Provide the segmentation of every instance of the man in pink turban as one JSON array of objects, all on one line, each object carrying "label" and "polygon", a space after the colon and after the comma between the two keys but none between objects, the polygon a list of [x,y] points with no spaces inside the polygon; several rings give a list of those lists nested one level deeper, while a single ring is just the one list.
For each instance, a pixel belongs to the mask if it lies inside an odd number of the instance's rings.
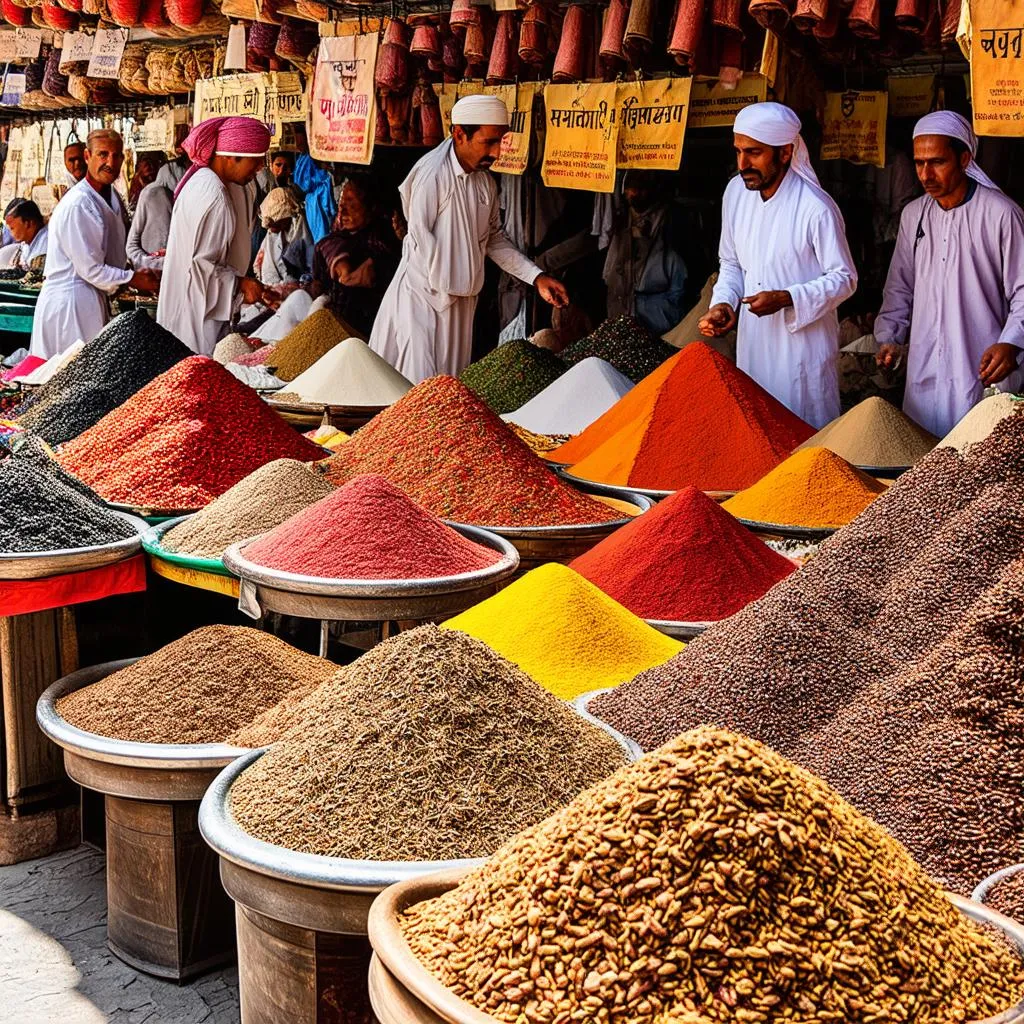
[{"label": "man in pink turban", "polygon": [[250,260],[255,177],[264,165],[270,142],[270,132],[262,122],[248,117],[219,117],[198,124],[181,145],[193,163],[177,187],[165,257],[163,282],[157,313],[158,322],[197,353],[209,355],[242,304],[260,301],[263,285],[246,275]]}]

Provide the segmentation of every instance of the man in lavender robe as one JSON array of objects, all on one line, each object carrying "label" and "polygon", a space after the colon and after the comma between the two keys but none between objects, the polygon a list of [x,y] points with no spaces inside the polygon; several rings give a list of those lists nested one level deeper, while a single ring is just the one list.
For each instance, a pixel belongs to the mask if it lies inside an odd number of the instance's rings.
[{"label": "man in lavender robe", "polygon": [[933,434],[942,437],[980,400],[986,387],[998,385],[1000,390],[1019,390],[1022,380],[1021,365],[1024,354],[1024,212],[995,185],[974,161],[978,141],[966,119],[952,111],[937,111],[919,120],[914,131],[914,160],[917,174],[926,194],[905,207],[875,329],[879,365],[893,367],[904,354],[908,360],[904,412]]}]

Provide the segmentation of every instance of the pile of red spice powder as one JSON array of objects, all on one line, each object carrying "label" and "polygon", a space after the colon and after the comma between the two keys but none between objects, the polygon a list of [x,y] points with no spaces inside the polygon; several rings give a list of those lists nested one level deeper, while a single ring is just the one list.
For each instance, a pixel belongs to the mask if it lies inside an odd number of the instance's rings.
[{"label": "pile of red spice powder", "polygon": [[241,552],[245,558],[262,566],[296,574],[333,579],[418,579],[450,576],[479,570],[495,564],[501,557],[500,553],[471,541],[417,505],[404,492],[380,475],[366,474],[356,478],[246,546]]},{"label": "pile of red spice powder", "polygon": [[652,489],[673,490],[692,485],[706,491],[736,491],[750,486],[781,462],[814,433],[814,429],[791,412],[741,370],[704,343],[692,343],[653,372],[583,432],[546,456],[553,461],[572,464],[572,474],[587,480]]},{"label": "pile of red spice powder", "polygon": [[151,381],[127,401],[58,451],[59,463],[109,501],[157,509],[195,509],[203,507],[263,464],[282,457],[308,461],[323,457],[323,449],[299,435],[247,387],[211,358],[193,355]]},{"label": "pile of red spice powder", "polygon": [[623,513],[578,491],[556,476],[472,391],[452,377],[438,376],[422,382],[356,432],[323,466],[328,479],[339,485],[362,473],[378,473],[388,478],[428,511],[440,517],[476,525],[509,526],[543,526],[608,522],[622,517]]},{"label": "pile of red spice powder", "polygon": [[570,566],[639,617],[680,622],[709,622],[726,618],[765,594],[773,585],[794,571],[795,563],[771,550],[704,493],[690,486],[672,495],[571,562]]}]

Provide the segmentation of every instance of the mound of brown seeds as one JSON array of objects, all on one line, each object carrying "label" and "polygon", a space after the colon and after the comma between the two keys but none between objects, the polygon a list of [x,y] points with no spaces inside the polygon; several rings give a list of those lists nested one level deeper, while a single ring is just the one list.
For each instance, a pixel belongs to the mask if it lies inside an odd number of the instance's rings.
[{"label": "mound of brown seeds", "polygon": [[288,696],[307,693],[337,671],[337,665],[302,652],[267,633],[245,627],[209,626],[195,631],[98,682],[59,699],[56,709],[69,723],[86,731],[123,740],[156,743],[227,743],[230,734]]},{"label": "mound of brown seeds", "polygon": [[641,1024],[669,1019],[691,1022],[844,1022],[977,1020],[1003,1011],[1024,997],[1022,961],[963,918],[901,846],[820,780],[750,739],[706,727],[687,733],[577,797],[570,805],[507,844],[487,863],[443,896],[409,908],[400,923],[413,952],[449,989],[499,1021],[568,1024],[571,1020]]},{"label": "mound of brown seeds", "polygon": [[237,736],[235,741],[257,746],[267,725],[280,741],[240,776],[231,789],[231,809],[242,828],[262,840],[304,852],[370,860],[436,860],[486,856],[517,831],[536,822],[623,764],[627,758],[621,746],[480,641],[458,632],[425,625],[381,643],[293,707],[276,711]]}]

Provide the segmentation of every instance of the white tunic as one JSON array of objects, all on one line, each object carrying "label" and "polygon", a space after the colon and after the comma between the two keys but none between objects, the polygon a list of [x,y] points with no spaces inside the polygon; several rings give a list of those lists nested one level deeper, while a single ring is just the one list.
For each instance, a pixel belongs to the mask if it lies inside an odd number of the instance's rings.
[{"label": "white tunic", "polygon": [[[874,333],[879,344],[904,344],[909,339],[904,411],[927,430],[942,438],[982,397],[984,387],[979,378],[980,359],[987,348],[1001,341],[1024,349],[1024,210],[997,189],[977,186],[973,195],[963,205],[944,211],[931,196],[922,196],[905,207]],[[996,387],[1012,392],[1022,387],[1022,373],[1018,370]]]},{"label": "white tunic", "polygon": [[126,269],[125,237],[126,231],[120,198],[112,191],[110,204],[84,179],[71,189],[56,207],[48,225],[47,254],[44,269],[45,280],[35,310],[30,348],[31,354],[47,359],[62,352],[77,340],[90,341],[103,327],[109,318],[108,296],[132,279],[132,271]]},{"label": "white tunic", "polygon": [[[839,329],[836,309],[856,288],[857,277],[840,212],[795,173],[788,171],[775,194],[765,202],[758,191],[747,190],[739,175],[730,181],[724,193],[719,275],[710,303],[726,302],[738,310],[737,365],[802,419],[819,429],[840,414],[837,365]],[[792,295],[793,305],[770,316],[756,317],[739,300],[765,290],[786,290]]]},{"label": "white tunic", "polygon": [[202,168],[191,177],[175,200],[163,269],[157,315],[158,322],[196,353],[210,355],[228,325],[240,299],[237,282],[245,274],[250,260],[252,195],[251,188],[224,184],[213,170]]},{"label": "white tunic", "polygon": [[398,269],[384,297],[369,339],[370,347],[415,384],[435,374],[458,374],[471,359],[473,319],[478,295],[483,285],[485,257],[490,256],[500,268],[530,285],[543,271],[516,249],[501,229],[497,187],[488,172],[466,173],[456,157],[451,139],[420,158],[400,188],[408,228]]}]

